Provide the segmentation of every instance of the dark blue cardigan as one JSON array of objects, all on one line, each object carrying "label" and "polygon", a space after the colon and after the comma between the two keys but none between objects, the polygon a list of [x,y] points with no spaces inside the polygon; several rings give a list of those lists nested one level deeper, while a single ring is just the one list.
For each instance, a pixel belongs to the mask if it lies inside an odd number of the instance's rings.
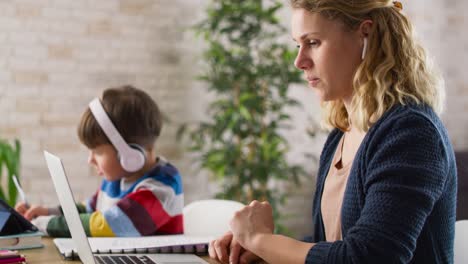
[{"label": "dark blue cardigan", "polygon": [[317,243],[308,253],[306,263],[419,263],[423,264],[436,263],[453,263],[454,225],[455,221],[457,180],[454,153],[445,128],[431,108],[420,105],[410,104],[405,106],[399,105],[393,107],[371,127],[364,139],[355,157],[346,187],[341,214],[343,240],[331,243],[326,242],[320,206],[324,182],[338,143],[343,134],[340,130],[333,130],[327,140],[321,155],[315,196],[313,206],[314,234],[311,242]]}]

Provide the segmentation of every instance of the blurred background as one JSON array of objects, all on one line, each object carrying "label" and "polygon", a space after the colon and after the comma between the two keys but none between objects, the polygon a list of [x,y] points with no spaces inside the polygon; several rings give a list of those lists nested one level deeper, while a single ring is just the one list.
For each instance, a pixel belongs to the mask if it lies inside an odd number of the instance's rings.
[{"label": "blurred background", "polygon": [[[17,138],[22,145],[19,173],[21,181],[31,203],[54,205],[58,203],[42,154],[43,149],[53,152],[62,158],[76,198],[83,201],[97,190],[100,180],[87,163],[88,151],[78,140],[76,129],[81,114],[93,98],[99,96],[105,88],[126,84],[131,84],[148,92],[155,100],[171,122],[164,124],[162,135],[156,143],[157,153],[164,156],[178,167],[183,178],[186,204],[193,200],[211,198],[219,189],[219,184],[210,180],[210,173],[199,169],[194,160],[194,154],[187,151],[186,143],[176,139],[176,133],[181,123],[206,119],[206,110],[214,95],[206,90],[208,84],[195,80],[205,65],[202,54],[206,46],[203,39],[197,38],[190,27],[206,18],[206,10],[209,0],[108,0],[102,1],[80,0],[2,0],[0,5],[0,139],[10,142]],[[468,76],[466,72],[468,57],[468,21],[464,11],[468,9],[468,2],[461,0],[412,0],[403,2],[404,12],[413,22],[418,37],[444,76],[447,90],[446,109],[442,117],[456,151],[468,150]],[[306,129],[320,119],[318,100],[304,81],[304,85],[291,85],[287,95],[300,101],[304,107],[287,109],[292,118],[292,129],[283,132],[291,147],[286,159],[302,165],[307,175],[300,186],[293,189],[282,209],[288,215],[284,224],[297,236],[307,235],[311,229],[311,210],[317,161],[303,154],[308,152],[317,157],[326,137],[325,133],[318,133],[313,137],[307,136]],[[288,1],[284,1],[284,8],[278,11],[281,22],[288,30],[290,13]],[[279,40],[294,48],[288,34]],[[2,185],[7,185],[3,176]]]}]

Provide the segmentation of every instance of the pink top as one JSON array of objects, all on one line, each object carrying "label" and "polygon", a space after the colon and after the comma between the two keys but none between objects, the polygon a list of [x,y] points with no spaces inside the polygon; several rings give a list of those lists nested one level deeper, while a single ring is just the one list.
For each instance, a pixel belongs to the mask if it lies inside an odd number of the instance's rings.
[{"label": "pink top", "polygon": [[330,169],[326,178],[321,201],[321,209],[325,232],[327,242],[333,242],[337,240],[342,240],[341,223],[341,209],[345,190],[352,163],[352,161],[346,164],[342,164],[342,156],[344,139],[343,135],[338,145],[330,167]]}]

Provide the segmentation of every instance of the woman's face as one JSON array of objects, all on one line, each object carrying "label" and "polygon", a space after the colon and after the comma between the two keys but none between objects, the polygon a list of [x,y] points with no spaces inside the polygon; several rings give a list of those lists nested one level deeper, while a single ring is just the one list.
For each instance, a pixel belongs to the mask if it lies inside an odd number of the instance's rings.
[{"label": "woman's face", "polygon": [[361,62],[361,58],[363,43],[363,39],[360,35],[358,30],[354,31],[346,30],[344,25],[336,20],[330,20],[317,13],[312,13],[304,9],[293,9],[292,18],[292,34],[293,38],[298,44],[298,53],[295,62],[296,67],[303,70],[310,87],[314,88],[317,92],[322,102],[326,101],[339,100],[350,101],[353,93],[352,84],[354,73]]}]

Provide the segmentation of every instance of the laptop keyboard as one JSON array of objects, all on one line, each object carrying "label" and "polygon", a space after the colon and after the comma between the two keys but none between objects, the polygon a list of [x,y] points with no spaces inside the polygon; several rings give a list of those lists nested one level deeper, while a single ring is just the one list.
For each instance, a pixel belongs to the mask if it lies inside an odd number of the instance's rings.
[{"label": "laptop keyboard", "polygon": [[98,264],[156,264],[156,263],[146,256],[134,256],[120,255],[116,255],[114,256],[95,256],[95,259]]}]

